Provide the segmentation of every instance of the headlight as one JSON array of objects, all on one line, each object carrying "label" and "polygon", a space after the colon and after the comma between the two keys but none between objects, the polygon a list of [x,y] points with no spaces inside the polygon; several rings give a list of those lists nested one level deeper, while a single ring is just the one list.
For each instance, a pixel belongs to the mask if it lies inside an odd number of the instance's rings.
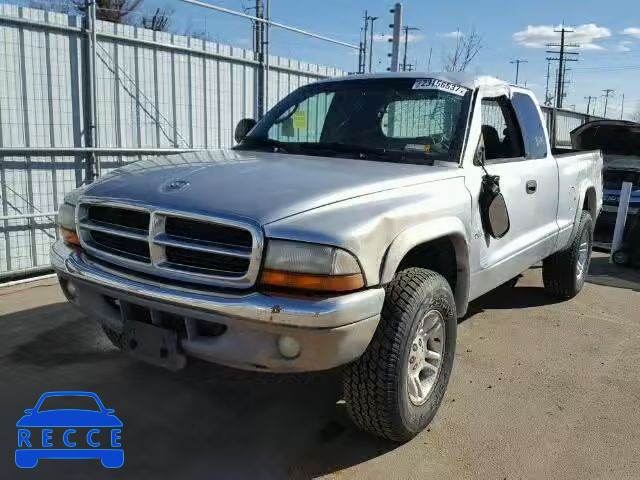
[{"label": "headlight", "polygon": [[64,203],[59,206],[58,213],[58,225],[67,229],[75,231],[75,206],[67,203]]},{"label": "headlight", "polygon": [[65,244],[76,247],[80,245],[79,236],[78,238],[75,220],[75,212],[78,199],[84,190],[84,188],[78,188],[67,194],[64,199],[64,203],[59,206],[58,213],[58,219],[59,233]]},{"label": "headlight", "polygon": [[264,268],[261,278],[261,283],[266,286],[291,288],[318,291],[342,292],[356,290],[364,286],[364,281],[360,267],[355,257],[346,251],[335,247],[283,240],[272,240],[268,242]]}]

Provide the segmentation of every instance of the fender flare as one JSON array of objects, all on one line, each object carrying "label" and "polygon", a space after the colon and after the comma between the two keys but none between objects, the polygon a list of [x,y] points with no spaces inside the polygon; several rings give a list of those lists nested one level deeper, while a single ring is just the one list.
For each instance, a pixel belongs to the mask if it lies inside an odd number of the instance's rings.
[{"label": "fender flare", "polygon": [[470,276],[469,253],[469,244],[465,227],[462,221],[456,217],[443,217],[409,227],[396,236],[388,248],[381,267],[380,283],[386,284],[392,281],[400,264],[408,252],[414,248],[425,243],[443,238],[450,238],[456,253],[457,279],[454,294],[458,316],[465,315],[468,303]]},{"label": "fender flare", "polygon": [[[560,251],[565,250],[568,246],[572,244],[577,234],[584,203],[589,190],[593,190],[595,195],[595,187],[588,183],[583,183],[580,189],[580,194],[578,200],[574,222],[570,236],[568,242],[559,249]],[[594,226],[597,219],[598,211],[596,211],[594,216],[594,212],[589,212],[593,218]],[[597,196],[596,196],[594,208],[597,210],[598,206],[597,203]]]}]

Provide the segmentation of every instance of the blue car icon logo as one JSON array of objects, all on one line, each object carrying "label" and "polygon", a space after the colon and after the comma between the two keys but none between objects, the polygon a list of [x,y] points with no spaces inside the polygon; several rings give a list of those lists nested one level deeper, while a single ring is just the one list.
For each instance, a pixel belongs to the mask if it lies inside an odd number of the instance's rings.
[{"label": "blue car icon logo", "polygon": [[[114,410],[105,408],[98,396],[91,392],[73,391],[45,392],[40,398],[34,408],[25,410],[26,414],[17,422],[18,432],[18,447],[15,452],[15,464],[21,468],[34,468],[40,459],[100,459],[103,466],[107,468],[120,468],[124,462],[124,452],[121,446],[121,431],[123,424],[114,414]],[[65,408],[71,405],[76,408]]]}]

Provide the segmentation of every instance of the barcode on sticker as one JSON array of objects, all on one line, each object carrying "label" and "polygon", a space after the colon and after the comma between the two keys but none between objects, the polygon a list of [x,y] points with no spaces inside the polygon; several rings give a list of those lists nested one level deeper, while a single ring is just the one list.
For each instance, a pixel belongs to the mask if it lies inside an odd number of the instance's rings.
[{"label": "barcode on sticker", "polygon": [[467,93],[468,89],[462,86],[441,80],[432,78],[427,78],[425,79],[417,79],[414,84],[412,88],[414,89],[429,90],[439,90],[448,92],[456,95],[463,96]]}]

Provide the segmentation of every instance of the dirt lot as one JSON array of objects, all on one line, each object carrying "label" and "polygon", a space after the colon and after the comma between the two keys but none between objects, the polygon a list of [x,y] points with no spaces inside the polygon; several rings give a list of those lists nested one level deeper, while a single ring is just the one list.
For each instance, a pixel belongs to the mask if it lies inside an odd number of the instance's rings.
[{"label": "dirt lot", "polygon": [[[112,349],[95,324],[67,304],[53,280],[0,289],[0,425],[1,478],[155,478],[304,478],[325,476],[332,478],[548,479],[639,479],[640,471],[640,274],[615,269],[601,256],[595,256],[588,285],[577,298],[567,303],[556,303],[541,291],[540,269],[530,269],[515,289],[496,292],[473,302],[471,313],[460,324],[454,375],[442,407],[429,429],[407,444],[399,446],[361,434],[350,425],[340,402],[339,371],[304,377],[256,375],[198,363],[177,374],[134,362]],[[86,390],[96,392],[123,422],[124,467],[117,471],[102,468],[97,460],[41,461],[34,470],[18,470],[12,462],[17,436],[15,425],[25,408],[32,408],[41,393],[52,390]]]}]

